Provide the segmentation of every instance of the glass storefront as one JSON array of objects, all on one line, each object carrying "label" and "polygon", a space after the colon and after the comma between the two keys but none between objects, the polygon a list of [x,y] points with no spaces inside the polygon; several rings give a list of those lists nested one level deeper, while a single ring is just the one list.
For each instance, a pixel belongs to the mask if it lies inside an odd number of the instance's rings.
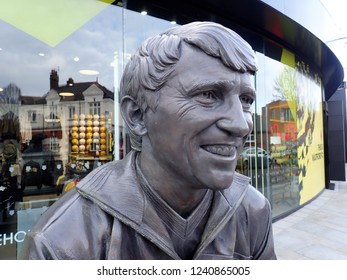
[{"label": "glass storefront", "polygon": [[274,219],[296,209],[317,195],[325,188],[323,123],[322,84],[319,76],[310,66],[285,48],[275,47],[266,41],[263,53],[257,53],[260,71],[256,75],[256,82],[257,98],[255,106],[254,119],[255,128],[239,160],[238,168],[240,172],[252,178],[252,184],[270,200],[272,206]]},{"label": "glass storefront", "polygon": [[[0,194],[0,259],[16,259],[26,234],[44,211],[93,169],[107,162],[121,159],[129,149],[129,138],[119,112],[119,81],[124,67],[130,56],[144,39],[177,24],[170,21],[152,17],[143,13],[134,12],[115,5],[110,5],[105,1],[88,0],[82,7],[71,7],[75,1],[64,1],[54,5],[49,1],[40,1],[40,10],[29,1],[19,9],[14,2],[6,4],[7,13],[0,12],[0,149],[1,161]],[[263,50],[257,50],[259,70],[254,80],[258,98],[254,107],[254,131],[247,142],[245,150],[239,160],[238,171],[251,177],[252,184],[270,199],[275,217],[294,209],[311,199],[324,188],[324,164],[322,106],[322,87],[320,78],[307,64],[285,49],[281,50],[275,55],[265,42]],[[24,24],[23,19],[14,12],[25,10],[25,23],[32,21],[32,25]]]}]

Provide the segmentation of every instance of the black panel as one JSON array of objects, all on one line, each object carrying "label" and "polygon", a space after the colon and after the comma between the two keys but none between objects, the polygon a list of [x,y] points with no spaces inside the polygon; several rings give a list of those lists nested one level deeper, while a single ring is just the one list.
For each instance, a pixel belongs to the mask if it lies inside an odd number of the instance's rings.
[{"label": "black panel", "polygon": [[[347,111],[346,106],[346,82],[343,82],[338,89],[331,97],[329,100],[330,101],[338,101],[342,103],[343,108],[343,112],[345,112]],[[347,143],[347,117],[345,113],[344,128],[344,142]],[[334,107],[330,106],[333,104],[329,104],[329,110],[333,111],[334,109]],[[345,156],[347,162],[347,150],[346,148]]]},{"label": "black panel", "polygon": [[345,102],[345,96],[340,96],[340,98],[343,97],[343,100],[328,101],[328,133],[327,137],[328,143],[328,160],[325,162],[328,164],[329,176],[328,180],[346,181],[345,170],[346,157],[345,146],[345,123],[346,119],[344,106]]}]

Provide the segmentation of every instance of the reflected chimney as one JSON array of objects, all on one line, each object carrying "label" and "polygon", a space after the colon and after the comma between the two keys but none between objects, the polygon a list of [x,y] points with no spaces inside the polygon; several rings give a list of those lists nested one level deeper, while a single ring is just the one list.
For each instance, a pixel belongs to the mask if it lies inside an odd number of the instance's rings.
[{"label": "reflected chimney", "polygon": [[67,85],[72,86],[74,85],[74,80],[70,77],[67,81]]},{"label": "reflected chimney", "polygon": [[50,90],[55,89],[53,90],[57,90],[59,86],[59,78],[58,74],[56,70],[51,70],[50,79]]}]

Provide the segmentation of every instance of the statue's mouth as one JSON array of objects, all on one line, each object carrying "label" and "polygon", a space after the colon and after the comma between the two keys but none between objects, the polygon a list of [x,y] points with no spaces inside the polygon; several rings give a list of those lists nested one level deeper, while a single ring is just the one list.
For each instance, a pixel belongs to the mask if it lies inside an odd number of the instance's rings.
[{"label": "statue's mouth", "polygon": [[201,146],[204,150],[210,153],[218,155],[223,156],[229,157],[235,155],[236,151],[236,147],[231,145],[224,145],[218,144],[220,145],[205,145]]}]

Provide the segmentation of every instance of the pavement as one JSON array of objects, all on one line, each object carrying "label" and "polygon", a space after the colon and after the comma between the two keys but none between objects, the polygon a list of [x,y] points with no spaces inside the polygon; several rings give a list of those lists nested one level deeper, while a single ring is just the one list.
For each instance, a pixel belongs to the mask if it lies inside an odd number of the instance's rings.
[{"label": "pavement", "polygon": [[275,250],[279,260],[347,260],[347,182],[337,181],[331,181],[336,184],[334,190],[326,189],[314,200],[290,215],[273,223]]}]

